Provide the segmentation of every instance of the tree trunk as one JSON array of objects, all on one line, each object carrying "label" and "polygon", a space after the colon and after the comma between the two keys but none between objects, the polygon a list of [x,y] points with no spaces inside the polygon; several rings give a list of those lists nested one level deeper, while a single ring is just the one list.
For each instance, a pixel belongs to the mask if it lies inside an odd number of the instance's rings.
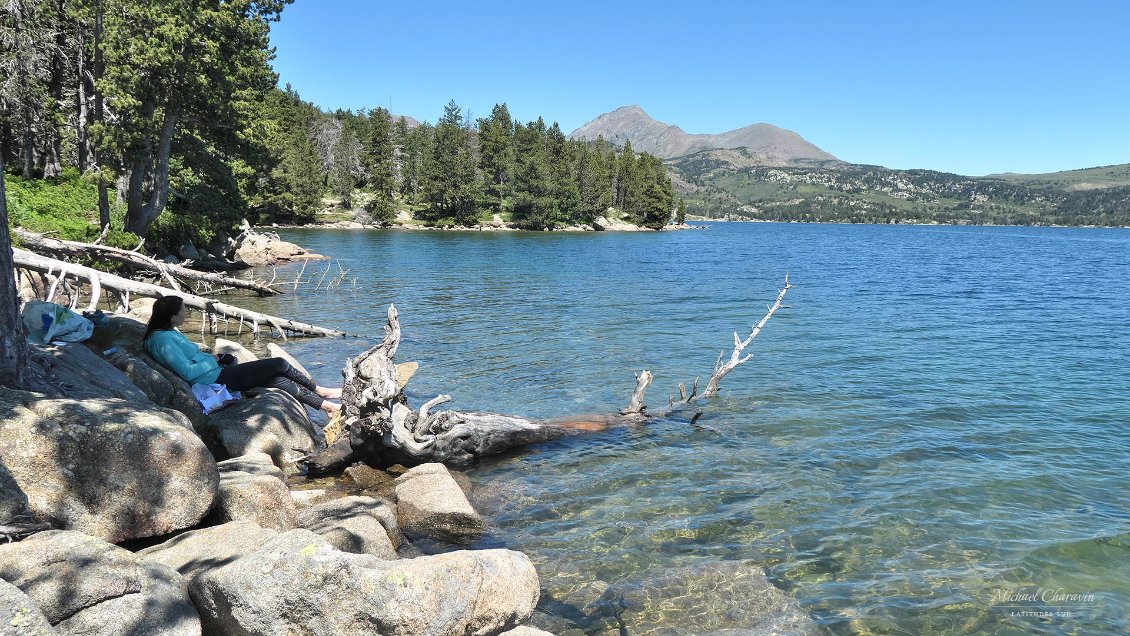
[{"label": "tree trunk", "polygon": [[[169,191],[169,175],[171,147],[179,117],[179,107],[173,103],[166,107],[158,137],[155,157],[152,137],[147,139],[143,156],[140,160],[135,160],[130,177],[130,181],[125,230],[143,237],[150,225],[164,209],[167,203]],[[146,199],[144,190],[147,183],[151,191]],[[157,164],[154,169],[154,158]],[[147,114],[152,115],[154,109]]]},{"label": "tree trunk", "polygon": [[80,172],[86,172],[90,162],[90,147],[88,131],[89,106],[88,73],[86,66],[85,49],[86,43],[84,26],[81,21],[76,21],[77,42],[76,61],[76,99],[75,103],[77,110],[76,126],[77,166]]},{"label": "tree trunk", "polygon": [[148,158],[149,149],[147,148],[132,161],[129,174],[126,201],[127,208],[124,226],[125,231],[133,232],[139,236],[143,233],[137,228],[142,227],[140,222],[144,200],[144,186],[151,163]]},{"label": "tree trunk", "polygon": [[176,278],[252,291],[262,296],[282,294],[282,291],[253,280],[236,278],[222,274],[196,271],[174,264],[165,263],[139,253],[103,245],[99,245],[55,239],[23,230],[17,229],[16,233],[21,239],[25,247],[38,253],[49,252],[55,255],[63,255],[71,257],[107,259],[161,275],[174,291],[181,291]]},{"label": "tree trunk", "polygon": [[47,109],[43,134],[46,138],[44,145],[43,160],[43,177],[48,178],[60,176],[62,169],[62,131],[55,114],[65,109],[64,89],[66,78],[66,61],[63,52],[67,50],[66,30],[61,27],[65,13],[64,2],[58,2],[52,11],[56,15],[55,44],[51,54],[51,71],[48,86],[50,104]]},{"label": "tree trunk", "polygon": [[[101,89],[101,79],[104,73],[104,64],[102,50],[103,16],[103,5],[102,0],[96,0],[96,6],[94,32],[94,59],[93,78],[94,102],[94,123],[101,124],[104,120],[104,96]],[[100,227],[104,228],[110,225],[110,217],[107,178],[102,153],[98,145],[98,140],[94,140],[93,151],[94,160],[99,170],[98,189],[98,203]]]},{"label": "tree trunk", "polygon": [[441,462],[459,465],[471,463],[481,457],[502,453],[508,449],[606,429],[613,426],[644,421],[647,416],[639,413],[589,415],[540,420],[490,413],[446,411],[428,413],[431,407],[449,400],[449,396],[439,396],[415,410],[409,408],[403,391],[408,375],[391,361],[399,345],[401,332],[396,309],[390,305],[384,340],[356,358],[347,360],[342,400],[343,438],[348,440],[348,447],[341,441],[304,460],[311,474],[323,473],[343,468],[350,462],[362,459],[380,466],[398,464],[409,466],[430,462]]},{"label": "tree trunk", "polygon": [[28,354],[27,342],[20,314],[20,305],[13,261],[13,251],[10,241],[4,179],[3,153],[0,151],[0,384],[16,388],[25,388],[27,384]]},{"label": "tree trunk", "polygon": [[140,226],[132,231],[139,236],[143,236],[148,227],[163,211],[168,201],[171,146],[178,119],[179,111],[178,107],[170,107],[164,118],[157,149],[157,165],[152,181],[152,190],[149,200],[142,209],[140,217]]},{"label": "tree trunk", "polygon": [[[431,407],[450,400],[449,396],[441,395],[424,404],[416,412],[408,407],[404,387],[411,374],[391,361],[400,343],[401,332],[396,307],[389,307],[384,340],[359,356],[346,361],[342,399],[343,436],[330,447],[303,460],[312,475],[341,469],[360,459],[381,467],[396,464],[409,466],[430,462],[464,464],[520,446],[539,443],[623,425],[645,423],[716,394],[721,380],[736,367],[746,362],[751,355],[740,355],[782,305],[782,301],[790,285],[786,273],[785,284],[767,313],[744,340],[734,333],[734,349],[728,362],[720,354],[708,383],[708,390],[699,396],[697,379],[689,396],[683,384],[679,386],[680,400],[671,399],[666,408],[650,413],[644,402],[645,393],[654,378],[647,369],[637,375],[637,384],[627,407],[614,414],[579,415],[542,420],[495,414],[446,411],[430,414]],[[690,420],[691,426],[711,430],[708,426],[696,425],[700,411]]]},{"label": "tree trunk", "polygon": [[342,337],[348,335],[343,332],[244,309],[188,293],[125,278],[76,264],[42,256],[22,249],[15,249],[12,262],[18,267],[37,272],[57,275],[61,278],[72,276],[92,283],[92,297],[88,305],[93,309],[97,302],[97,290],[103,289],[126,295],[132,294],[144,297],[158,298],[168,295],[180,296],[187,307],[198,310],[213,316],[221,316],[238,319],[241,325],[245,322],[251,323],[250,330],[257,334],[261,323],[278,329],[285,339],[287,331],[297,334]]}]

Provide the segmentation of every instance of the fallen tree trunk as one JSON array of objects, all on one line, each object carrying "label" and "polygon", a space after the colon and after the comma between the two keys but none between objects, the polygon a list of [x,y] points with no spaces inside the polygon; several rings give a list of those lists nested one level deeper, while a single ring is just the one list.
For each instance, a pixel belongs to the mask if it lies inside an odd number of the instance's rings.
[{"label": "fallen tree trunk", "polygon": [[[299,335],[312,335],[342,337],[348,335],[344,332],[248,310],[195,295],[125,278],[76,264],[50,258],[20,249],[14,249],[14,266],[45,274],[55,274],[60,281],[70,275],[90,283],[94,289],[106,289],[121,294],[123,307],[128,309],[128,299],[130,294],[146,297],[158,298],[169,295],[176,295],[182,298],[187,307],[199,310],[208,315],[240,319],[240,323],[249,322],[253,333],[258,334],[260,324],[272,325],[286,339],[286,330]],[[97,294],[93,292],[89,307],[94,309],[98,300]]]},{"label": "fallen tree trunk", "polygon": [[201,272],[177,265],[162,262],[143,254],[109,246],[56,239],[16,228],[15,232],[23,242],[24,246],[37,253],[49,252],[53,254],[75,257],[86,257],[107,259],[159,274],[175,291],[182,291],[177,279],[182,279],[253,291],[262,296],[282,294],[283,292],[267,285],[251,280],[237,278],[216,273]]},{"label": "fallen tree trunk", "polygon": [[[510,448],[549,441],[626,424],[643,423],[717,393],[721,380],[732,370],[749,359],[739,356],[779,308],[789,285],[787,275],[785,285],[766,315],[744,340],[735,333],[735,347],[729,361],[723,363],[720,354],[705,393],[697,394],[697,379],[690,395],[680,386],[682,399],[655,413],[647,412],[643,397],[654,376],[646,369],[637,376],[637,384],[628,406],[615,414],[582,415],[540,420],[491,413],[447,411],[431,412],[432,407],[450,400],[449,395],[438,396],[414,410],[409,407],[403,390],[408,378],[401,376],[392,360],[400,343],[401,331],[396,308],[389,306],[383,341],[355,358],[347,360],[343,373],[345,380],[342,398],[343,435],[328,448],[303,460],[310,474],[321,474],[341,469],[358,460],[382,467],[397,464],[411,466],[429,462],[468,464],[481,457],[502,453]],[[697,427],[698,412],[690,422]]]}]

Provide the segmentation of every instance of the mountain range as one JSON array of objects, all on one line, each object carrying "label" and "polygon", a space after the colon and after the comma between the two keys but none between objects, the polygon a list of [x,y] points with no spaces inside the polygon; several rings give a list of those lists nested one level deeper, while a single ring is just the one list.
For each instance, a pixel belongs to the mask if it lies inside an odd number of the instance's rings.
[{"label": "mountain range", "polygon": [[655,120],[635,104],[599,116],[571,133],[569,138],[594,140],[600,137],[619,146],[630,140],[633,151],[650,153],[665,160],[676,194],[685,201],[688,214],[704,218],[745,218],[786,221],[996,224],[1130,225],[1130,163],[1038,175],[1008,174],[973,177],[923,169],[901,170],[843,162],[794,133],[768,124],[756,124],[719,134],[688,134],[678,127]]},{"label": "mountain range", "polygon": [[629,140],[634,151],[646,152],[660,158],[667,159],[684,156],[705,150],[745,148],[750,159],[762,165],[796,165],[820,162],[836,161],[835,157],[809,142],[796,133],[765,123],[754,124],[719,134],[692,134],[684,132],[680,127],[655,120],[637,105],[629,105],[601,115],[572,132],[569,138],[593,141],[600,137],[619,146]]}]

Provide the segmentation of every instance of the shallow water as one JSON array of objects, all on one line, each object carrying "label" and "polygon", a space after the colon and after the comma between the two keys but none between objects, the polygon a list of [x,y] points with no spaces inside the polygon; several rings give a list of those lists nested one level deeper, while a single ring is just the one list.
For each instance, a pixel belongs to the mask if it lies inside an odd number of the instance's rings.
[{"label": "shallow water", "polygon": [[[454,395],[450,407],[543,416],[615,410],[625,404],[641,368],[656,374],[648,402],[661,406],[680,383],[708,376],[715,357],[762,316],[788,271],[793,285],[783,308],[748,349],[754,357],[724,380],[721,397],[702,405],[704,430],[689,427],[689,414],[516,452],[470,470],[492,531],[484,543],[528,552],[540,573],[544,595],[534,622],[559,634],[696,634],[709,629],[748,628],[741,576],[722,584],[711,574],[727,563],[757,563],[829,632],[841,634],[1001,633],[1130,634],[1130,457],[1130,230],[718,223],[703,231],[604,234],[286,230],[283,237],[335,258],[349,272],[333,291],[305,289],[260,305],[276,313],[379,338],[388,302],[399,309],[405,338],[396,359],[422,364],[409,389],[416,402],[442,392]],[[287,345],[324,382],[340,381],[341,360],[365,348],[367,340],[310,339]],[[703,583],[670,591],[673,574]],[[305,277],[320,276],[326,264],[310,263]],[[299,266],[286,267],[278,277],[293,277]]]}]

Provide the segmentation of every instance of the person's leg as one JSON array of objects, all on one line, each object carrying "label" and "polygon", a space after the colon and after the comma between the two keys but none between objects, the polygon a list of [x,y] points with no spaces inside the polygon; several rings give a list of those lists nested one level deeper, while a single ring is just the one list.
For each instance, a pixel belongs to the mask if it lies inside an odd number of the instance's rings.
[{"label": "person's leg", "polygon": [[299,402],[320,410],[323,410],[324,399],[306,387],[298,384],[286,377],[282,376],[276,376],[266,381],[263,386],[281,389],[296,398]]},{"label": "person's leg", "polygon": [[290,365],[280,358],[270,358],[237,364],[222,368],[216,382],[227,386],[230,391],[241,391],[260,386],[267,386],[263,383],[274,377],[282,375]]},{"label": "person's leg", "polygon": [[283,358],[270,358],[234,365],[222,369],[216,383],[225,384],[229,390],[242,391],[255,387],[269,387],[278,388],[287,392],[304,404],[329,412],[335,410],[339,405],[324,402],[316,384],[308,377],[295,369]]}]

